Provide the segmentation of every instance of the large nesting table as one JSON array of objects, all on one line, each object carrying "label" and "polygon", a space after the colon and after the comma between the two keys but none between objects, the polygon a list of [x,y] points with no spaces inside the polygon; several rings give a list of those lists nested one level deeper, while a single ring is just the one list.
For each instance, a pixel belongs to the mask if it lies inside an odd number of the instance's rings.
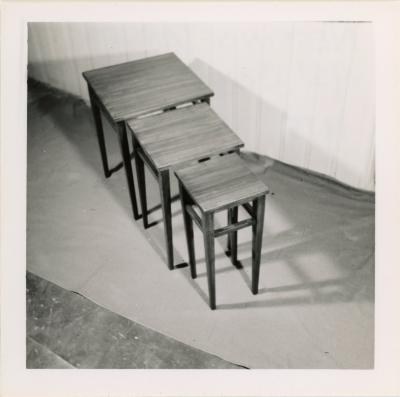
[{"label": "large nesting table", "polygon": [[[83,72],[83,76],[87,82],[104,172],[105,178],[109,177],[123,165],[125,171],[133,213],[135,220],[140,217],[137,206],[136,195],[131,163],[131,155],[127,135],[125,121],[143,116],[154,112],[171,110],[182,104],[193,102],[208,102],[214,94],[174,53],[160,55]],[[101,114],[103,113],[118,134],[120,149],[123,163],[113,168],[109,168]]]}]

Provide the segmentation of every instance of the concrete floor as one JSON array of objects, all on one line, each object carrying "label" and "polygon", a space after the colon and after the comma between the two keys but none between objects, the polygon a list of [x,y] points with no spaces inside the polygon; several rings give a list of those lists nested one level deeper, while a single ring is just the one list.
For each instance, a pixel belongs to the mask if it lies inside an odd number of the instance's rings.
[{"label": "concrete floor", "polygon": [[172,369],[223,369],[242,368],[158,333],[101,307],[80,295],[64,289],[28,272],[26,281],[27,299],[27,345],[26,368],[107,368],[130,369],[140,368],[145,369],[167,368]]}]

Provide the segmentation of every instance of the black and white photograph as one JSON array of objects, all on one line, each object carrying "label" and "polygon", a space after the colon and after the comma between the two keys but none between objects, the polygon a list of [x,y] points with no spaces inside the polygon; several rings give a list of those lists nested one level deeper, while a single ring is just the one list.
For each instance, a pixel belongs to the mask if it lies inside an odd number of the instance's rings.
[{"label": "black and white photograph", "polygon": [[27,306],[27,367],[60,365],[81,368],[286,368],[353,369],[374,367],[374,84],[372,24],[367,21],[309,22],[123,23],[30,23],[28,29]]},{"label": "black and white photograph", "polygon": [[18,99],[26,109],[26,137],[19,138],[26,144],[25,195],[25,265],[17,271],[24,284],[23,307],[25,312],[23,357],[25,370],[57,370],[59,376],[81,370],[195,370],[193,376],[218,369],[228,377],[264,370],[337,370],[343,373],[375,371],[382,361],[377,350],[377,322],[384,305],[376,304],[376,245],[377,143],[377,23],[370,17],[299,18],[203,18],[100,20],[94,18],[26,20],[25,99]]}]

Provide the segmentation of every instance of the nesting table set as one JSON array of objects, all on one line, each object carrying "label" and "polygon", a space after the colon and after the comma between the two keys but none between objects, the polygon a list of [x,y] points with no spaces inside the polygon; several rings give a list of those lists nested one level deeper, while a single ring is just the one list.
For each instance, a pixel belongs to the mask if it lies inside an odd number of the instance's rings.
[{"label": "nesting table set", "polygon": [[[228,254],[236,267],[240,266],[237,257],[237,230],[252,226],[252,293],[257,294],[260,269],[260,260],[264,219],[265,197],[268,192],[268,187],[250,171],[239,155],[243,142],[218,116],[209,105],[213,92],[173,53],[161,55],[84,72],[83,75],[87,82],[105,177],[109,177],[122,166],[109,167],[101,115],[106,117],[118,134],[123,167],[125,171],[134,219],[142,217],[144,227],[149,228],[144,167],[147,166],[158,180],[164,224],[168,269],[174,269],[173,248],[173,235],[171,213],[170,171],[173,171],[178,180],[188,252],[191,276],[196,278],[196,269],[193,232],[193,220],[203,233],[206,262],[210,309],[216,309],[214,238],[228,234]],[[214,213],[227,209],[227,226],[215,229]],[[131,162],[135,158],[137,180],[142,214],[139,214]],[[238,206],[243,206],[249,215],[248,219],[238,221]],[[132,136],[133,155],[129,147],[128,133]]]}]

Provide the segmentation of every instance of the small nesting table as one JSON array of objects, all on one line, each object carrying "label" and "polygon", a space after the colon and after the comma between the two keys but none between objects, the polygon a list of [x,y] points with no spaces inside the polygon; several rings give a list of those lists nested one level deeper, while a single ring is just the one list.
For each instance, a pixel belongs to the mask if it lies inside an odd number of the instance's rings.
[{"label": "small nesting table", "polygon": [[152,112],[170,110],[181,104],[199,101],[209,102],[210,98],[215,94],[173,53],[165,54],[101,68],[84,72],[83,76],[87,82],[104,172],[106,178],[110,177],[112,173],[120,169],[121,164],[110,170],[108,162],[101,115],[102,112],[111,124],[118,134],[120,149],[127,180],[133,213],[135,219],[139,219],[131,162],[131,157],[125,123],[127,119],[135,118]]},{"label": "small nesting table", "polygon": [[[189,261],[192,279],[196,277],[196,269],[193,230],[193,220],[203,232],[209,294],[209,304],[211,309],[216,309],[215,274],[215,261],[214,238],[225,234],[229,234],[231,257],[232,262],[236,265],[237,257],[237,231],[245,227],[252,226],[252,293],[257,295],[258,289],[265,203],[265,196],[268,192],[268,187],[252,173],[238,154],[231,154],[220,157],[216,157],[204,162],[178,169],[175,173],[179,181],[180,193],[189,257]],[[214,214],[222,210],[228,210],[230,214],[228,225],[218,229],[214,229]],[[238,205],[243,206],[250,216],[250,218],[238,222]],[[199,208],[200,215],[196,212],[194,208]]]},{"label": "small nesting table", "polygon": [[218,155],[237,150],[244,145],[240,138],[228,127],[206,103],[201,103],[152,116],[128,121],[127,126],[131,130],[133,137],[138,184],[141,203],[144,227],[148,228],[146,190],[144,168],[144,163],[148,166],[158,181],[159,185],[164,223],[164,230],[167,253],[168,267],[171,271],[174,267],[173,256],[173,243],[171,213],[170,179],[169,170],[177,166],[185,165],[192,162],[203,161],[214,155]]}]

